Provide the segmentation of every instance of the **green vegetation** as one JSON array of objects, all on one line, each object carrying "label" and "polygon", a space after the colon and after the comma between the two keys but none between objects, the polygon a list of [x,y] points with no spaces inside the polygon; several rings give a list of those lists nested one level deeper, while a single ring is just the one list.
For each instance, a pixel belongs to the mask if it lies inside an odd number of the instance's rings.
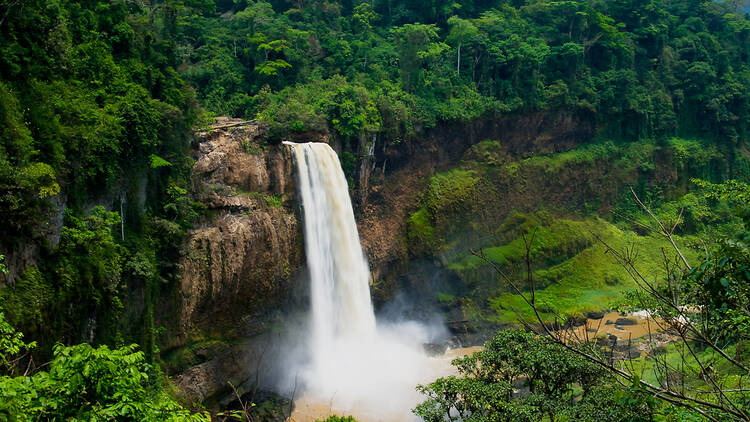
[{"label": "green vegetation", "polygon": [[[508,243],[487,247],[482,250],[486,258],[508,273],[521,277],[525,267],[524,259],[526,251],[523,235],[531,242],[531,255],[537,287],[537,296],[545,318],[553,318],[552,310],[563,315],[581,316],[586,313],[609,308],[620,298],[622,293],[634,287],[625,270],[610,259],[601,240],[616,248],[635,247],[640,253],[642,271],[650,277],[659,276],[658,264],[663,259],[658,250],[666,244],[655,236],[640,236],[630,231],[624,231],[605,220],[589,218],[581,221],[558,219],[546,214],[531,216],[513,213],[499,230],[497,237],[509,239]],[[473,287],[472,297],[476,299],[487,298],[490,313],[485,316],[490,320],[502,324],[514,323],[518,320],[519,315],[527,319],[534,316],[519,295],[506,285],[498,282],[493,270],[478,257],[466,253],[447,267],[456,272],[463,281]]]},{"label": "green vegetation", "polygon": [[[745,378],[750,358],[745,348],[750,332],[749,318],[750,251],[742,240],[747,234],[748,184],[736,181],[714,184],[696,180],[705,190],[703,200],[725,200],[735,207],[735,214],[744,220],[735,232],[706,245],[700,258],[683,253],[682,242],[673,235],[680,218],[669,224],[636,197],[635,201],[651,219],[648,223],[632,221],[637,225],[662,238],[670,247],[649,246],[662,260],[650,261],[648,255],[636,254],[634,246],[622,247],[597,236],[612,260],[625,271],[633,288],[626,296],[626,303],[632,309],[645,310],[649,319],[649,336],[622,344],[613,336],[578,335],[564,307],[552,308],[544,296],[546,290],[536,290],[535,273],[529,268],[532,258],[545,248],[533,248],[533,240],[524,240],[523,255],[528,273],[520,278],[502,271],[507,262],[498,262],[498,255],[483,254],[480,261],[494,265],[493,270],[517,292],[518,304],[529,312],[518,312],[537,333],[502,331],[479,352],[470,357],[453,361],[461,376],[442,378],[420,389],[429,397],[414,412],[429,421],[452,420],[494,421],[557,420],[747,420],[746,406],[750,399]],[[603,393],[591,395],[592,386],[603,386],[618,380]],[[517,378],[529,387],[528,394],[519,389]],[[554,322],[549,317],[548,312],[555,312]],[[631,360],[633,349],[637,357]]]},{"label": "green vegetation", "polygon": [[22,238],[36,234],[35,228],[44,220],[48,203],[44,200],[59,193],[62,185],[70,208],[77,209],[106,192],[118,191],[126,193],[137,177],[166,176],[166,164],[184,163],[184,133],[195,120],[197,109],[189,88],[176,73],[175,43],[170,38],[170,20],[177,4],[167,4],[154,8],[132,6],[125,2],[81,2],[64,0],[51,3],[45,1],[11,2],[3,6],[3,21],[0,27],[0,91],[3,128],[0,137],[0,185],[3,191],[0,207],[2,235],[6,247],[12,247]]},{"label": "green vegetation", "polygon": [[422,207],[408,218],[407,223],[407,240],[412,246],[412,252],[416,254],[423,253],[432,249],[437,249],[436,245],[433,244],[435,230],[430,220],[429,214],[426,208]]},{"label": "green vegetation", "polygon": [[176,403],[159,383],[159,373],[146,363],[145,354],[132,345],[113,350],[105,346],[94,348],[87,344],[68,347],[59,344],[54,347],[54,357],[44,371],[36,370],[30,375],[31,363],[25,364],[28,354],[37,344],[24,342],[22,333],[16,331],[5,319],[4,314],[0,308],[0,421],[68,420],[198,421],[209,421],[210,417],[203,413],[193,413]]},{"label": "green vegetation", "polygon": [[337,415],[333,415],[324,420],[318,420],[315,422],[358,422],[353,417],[349,416],[342,417]]},{"label": "green vegetation", "polygon": [[572,150],[514,160],[499,142],[484,140],[466,152],[458,168],[435,174],[428,180],[420,201],[421,207],[408,218],[406,239],[414,256],[429,255],[439,257],[445,268],[455,273],[470,292],[452,303],[462,308],[465,317],[505,324],[517,323],[518,313],[526,319],[533,316],[519,295],[498,278],[492,267],[468,250],[479,251],[503,271],[515,277],[524,277],[526,241],[531,241],[531,262],[544,318],[553,318],[552,311],[579,317],[586,313],[616,307],[622,293],[634,287],[626,271],[609,258],[602,241],[617,249],[634,248],[639,252],[644,273],[656,278],[661,275],[657,265],[664,259],[659,251],[667,243],[644,228],[652,218],[632,205],[631,187],[648,200],[657,216],[670,226],[677,224],[676,237],[691,258],[697,256],[700,243],[697,236],[710,237],[733,233],[741,228],[743,222],[723,198],[708,198],[698,192],[688,176],[712,177],[724,158],[710,143],[674,138],[657,144],[646,141],[626,143],[609,141],[584,145]]},{"label": "green vegetation", "polygon": [[185,78],[195,86],[202,104],[213,112],[237,116],[258,117],[271,123],[279,135],[310,131],[327,131],[343,138],[363,139],[376,132],[388,142],[398,142],[442,121],[464,122],[494,114],[559,109],[593,120],[610,135],[631,140],[690,134],[713,139],[726,146],[747,138],[749,72],[747,47],[750,31],[747,17],[730,3],[702,1],[678,4],[657,0],[618,3],[586,1],[474,2],[422,4],[406,2],[341,3],[318,0],[297,4],[275,1],[189,2],[175,13],[177,42]]},{"label": "green vegetation", "polygon": [[265,197],[265,200],[267,204],[268,205],[275,208],[281,208],[282,204],[282,197],[279,195],[270,195]]},{"label": "green vegetation", "polygon": [[[642,228],[650,217],[628,202],[632,187],[665,223],[679,222],[677,242],[696,247],[698,237],[730,238],[691,274],[692,286],[709,286],[710,296],[698,287],[688,292],[707,306],[725,302],[741,309],[747,213],[747,180],[713,184],[750,174],[748,144],[750,113],[750,21],[741,1],[628,0],[405,2],[147,0],[141,1],[25,0],[0,3],[0,271],[4,274],[0,296],[8,320],[1,346],[15,354],[23,344],[10,326],[18,327],[37,343],[32,353],[37,361],[52,361],[48,370],[27,377],[3,378],[4,392],[25,391],[6,403],[47,418],[107,418],[115,411],[137,420],[159,419],[152,408],[173,409],[173,403],[143,377],[159,370],[158,320],[169,322],[175,309],[161,304],[174,295],[184,234],[206,208],[190,199],[189,132],[219,114],[267,121],[272,141],[320,134],[342,146],[342,164],[352,187],[363,155],[416,141],[430,143],[433,128],[527,115],[563,116],[591,127],[596,139],[572,139],[573,149],[560,152],[557,144],[512,149],[501,140],[484,140],[471,148],[458,166],[430,176],[415,212],[408,217],[406,241],[413,256],[437,258],[471,290],[464,298],[442,291],[436,298],[445,305],[460,302],[469,316],[506,324],[522,305],[519,296],[494,278],[488,265],[466,251],[481,248],[491,262],[513,275],[521,275],[526,238],[533,237],[532,251],[541,304],[571,315],[605,307],[633,284],[606,257],[598,238],[619,249],[635,244],[643,248],[644,274],[656,277],[658,238]],[[716,307],[709,325],[746,326],[741,315]],[[64,400],[96,402],[84,395],[102,390],[98,407],[76,407]],[[96,370],[73,386],[67,378],[86,367]],[[285,197],[265,195],[265,206],[281,208]],[[694,190],[691,177],[708,180],[697,185],[711,192],[707,197]],[[126,345],[142,344],[142,353]]]},{"label": "green vegetation", "polygon": [[[193,91],[177,72],[176,14],[182,5],[175,2],[138,3],[126,2],[41,1],[33,0],[0,4],[0,187],[0,249],[7,255],[23,252],[30,244],[40,247],[30,266],[18,275],[17,262],[0,290],[0,298],[10,321],[40,343],[34,354],[41,361],[50,359],[55,342],[70,344],[89,342],[118,346],[137,342],[145,345],[146,361],[153,363],[154,340],[153,309],[158,293],[174,281],[174,265],[182,235],[201,207],[188,201],[187,188],[191,161],[187,156],[189,130],[200,112]],[[143,314],[123,320],[129,309],[139,308]],[[140,295],[138,307],[126,301]]]},{"label": "green vegetation", "polygon": [[513,330],[504,330],[486,343],[484,349],[469,356],[453,360],[460,376],[441,378],[430,384],[417,388],[428,398],[413,410],[427,422],[458,421],[473,422],[502,421],[601,421],[652,421],[661,404],[636,388],[625,389],[604,375],[602,368],[562,347],[534,334]]},{"label": "green vegetation", "polygon": [[425,195],[424,204],[431,215],[439,215],[450,214],[457,211],[466,206],[467,202],[476,194],[476,188],[478,180],[473,171],[469,170],[456,169],[443,173],[437,173],[431,178]]}]

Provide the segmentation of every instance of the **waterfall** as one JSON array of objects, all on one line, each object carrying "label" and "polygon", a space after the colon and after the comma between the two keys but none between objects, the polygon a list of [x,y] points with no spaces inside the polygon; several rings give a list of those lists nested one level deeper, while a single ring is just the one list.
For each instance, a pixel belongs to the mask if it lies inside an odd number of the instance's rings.
[{"label": "waterfall", "polygon": [[311,285],[312,321],[312,345],[314,358],[326,358],[327,349],[336,338],[347,338],[367,341],[375,335],[375,319],[369,291],[369,269],[361,247],[346,180],[336,154],[326,143],[312,143],[300,144],[290,143],[296,160],[299,193],[304,211],[304,235]]},{"label": "waterfall", "polygon": [[305,248],[310,280],[311,304],[308,332],[299,334],[309,354],[309,362],[299,368],[297,363],[289,364],[289,370],[302,375],[307,395],[313,395],[315,399],[343,412],[356,410],[360,416],[368,414],[379,420],[382,415],[395,414],[398,421],[414,419],[409,410],[421,399],[414,389],[418,382],[429,382],[434,371],[421,346],[431,338],[427,329],[422,325],[411,321],[381,326],[377,325],[370,297],[368,264],[361,247],[346,180],[336,154],[326,143],[309,143],[301,144],[286,142],[292,150],[296,166],[297,190],[303,210]]}]

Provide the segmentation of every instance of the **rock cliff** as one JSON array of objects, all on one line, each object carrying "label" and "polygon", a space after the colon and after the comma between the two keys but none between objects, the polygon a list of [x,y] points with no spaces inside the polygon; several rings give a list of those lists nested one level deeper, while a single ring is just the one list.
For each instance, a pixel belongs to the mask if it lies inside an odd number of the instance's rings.
[{"label": "rock cliff", "polygon": [[591,122],[565,113],[552,114],[539,112],[494,119],[479,120],[468,123],[447,124],[435,128],[412,140],[385,147],[376,148],[370,184],[360,182],[357,188],[366,199],[358,211],[358,223],[363,246],[368,257],[374,280],[385,278],[393,270],[402,266],[409,257],[405,238],[407,217],[416,210],[418,197],[424,191],[429,176],[435,172],[445,170],[456,165],[471,146],[485,139],[498,140],[513,158],[523,158],[535,153],[549,153],[567,150],[591,139],[595,129]]},{"label": "rock cliff", "polygon": [[282,145],[266,144],[266,130],[262,125],[231,120],[218,121],[214,129],[196,134],[192,183],[193,199],[205,203],[209,215],[188,234],[180,261],[181,277],[176,302],[174,333],[169,334],[164,355],[175,381],[191,402],[216,403],[231,391],[228,380],[236,386],[250,387],[258,369],[252,362],[257,361],[270,326],[281,319],[281,310],[296,287],[296,273],[303,261],[302,240],[300,234],[298,208],[295,201],[291,153]]}]

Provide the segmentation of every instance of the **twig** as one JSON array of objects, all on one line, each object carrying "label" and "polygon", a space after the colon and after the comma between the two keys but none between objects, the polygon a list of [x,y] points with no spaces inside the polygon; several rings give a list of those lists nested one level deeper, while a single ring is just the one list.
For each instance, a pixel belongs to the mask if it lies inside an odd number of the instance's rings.
[{"label": "twig", "polygon": [[241,396],[236,388],[231,381],[227,381],[228,385],[229,384],[238,400],[241,406],[243,411],[243,415],[244,415],[247,422],[251,422],[251,420],[249,414],[249,409],[248,407],[242,399]]}]

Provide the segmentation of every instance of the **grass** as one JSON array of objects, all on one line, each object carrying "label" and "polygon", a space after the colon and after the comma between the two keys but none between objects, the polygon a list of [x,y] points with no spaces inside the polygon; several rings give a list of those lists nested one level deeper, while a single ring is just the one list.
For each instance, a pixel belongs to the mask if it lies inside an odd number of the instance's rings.
[{"label": "grass", "polygon": [[[520,262],[525,255],[525,242],[521,235],[528,235],[529,240],[533,237],[531,248],[532,257],[536,263],[543,262],[548,265],[569,257],[589,246],[594,240],[584,223],[565,219],[556,219],[546,214],[528,215],[516,213],[508,217],[505,222],[494,234],[500,238],[513,239],[502,245],[486,247],[483,250],[488,259],[499,265],[509,265]],[[449,264],[450,269],[459,270],[474,269],[483,264],[481,259],[473,255],[466,255],[461,261]]]},{"label": "grass", "polygon": [[277,195],[276,194],[272,195],[266,195],[265,198],[266,204],[275,208],[281,208],[283,203],[283,199],[281,195]]},{"label": "grass", "polygon": [[606,142],[599,144],[595,144],[585,145],[575,149],[554,154],[534,156],[521,161],[519,165],[527,166],[542,167],[549,173],[554,173],[559,171],[563,168],[575,164],[590,163],[608,159],[620,153],[620,148],[611,142]]},{"label": "grass", "polygon": [[430,244],[434,238],[434,229],[431,224],[430,217],[426,208],[422,207],[408,218],[407,223],[407,239],[411,245],[424,244]]},{"label": "grass", "polygon": [[242,194],[252,199],[263,199],[267,206],[276,208],[280,208],[283,206],[284,196],[277,194],[268,194],[261,192],[249,191],[245,191],[239,188],[235,188],[234,195]]},{"label": "grass", "polygon": [[[591,217],[578,221],[559,219],[548,219],[536,228],[535,242],[536,246],[532,246],[532,262],[537,289],[536,297],[546,319],[553,319],[555,312],[561,315],[578,315],[611,308],[624,291],[636,288],[635,284],[624,268],[620,267],[597,238],[618,250],[633,248],[638,252],[638,267],[647,279],[656,280],[661,277],[662,249],[668,246],[663,239],[652,236],[639,236],[632,232],[622,230],[611,223],[601,219]],[[501,324],[516,323],[519,315],[525,319],[533,319],[533,312],[520,295],[516,294],[481,259],[468,254],[449,264],[449,268],[457,272],[464,280],[477,285],[477,292],[482,289],[487,293],[490,312],[486,316],[488,320]],[[506,243],[489,247],[484,249],[487,258],[518,280],[523,280],[525,245],[519,233]],[[533,230],[529,224],[522,234],[527,234]],[[527,216],[527,222],[538,221],[532,216]]]},{"label": "grass", "polygon": [[[655,360],[655,356],[644,355],[627,363],[628,369],[638,374],[645,381],[655,385],[659,384],[659,373],[657,366],[662,372],[665,361],[669,368],[676,370],[683,370],[687,373],[697,374],[701,372],[701,368],[692,356],[683,342],[677,341],[668,344],[661,350],[657,351],[658,355],[658,364]],[[690,346],[704,367],[711,368],[717,373],[729,375],[722,378],[723,388],[728,389],[740,387],[741,370],[723,358],[713,348],[702,348],[691,341]],[[729,356],[736,356],[737,343],[726,346],[724,350]],[[696,375],[694,379],[690,377],[684,380],[688,386],[702,383]]]},{"label": "grass", "polygon": [[475,192],[479,179],[474,171],[457,168],[446,172],[437,173],[430,178],[427,192],[424,199],[425,206],[430,213],[434,216],[455,210],[472,197]]}]

